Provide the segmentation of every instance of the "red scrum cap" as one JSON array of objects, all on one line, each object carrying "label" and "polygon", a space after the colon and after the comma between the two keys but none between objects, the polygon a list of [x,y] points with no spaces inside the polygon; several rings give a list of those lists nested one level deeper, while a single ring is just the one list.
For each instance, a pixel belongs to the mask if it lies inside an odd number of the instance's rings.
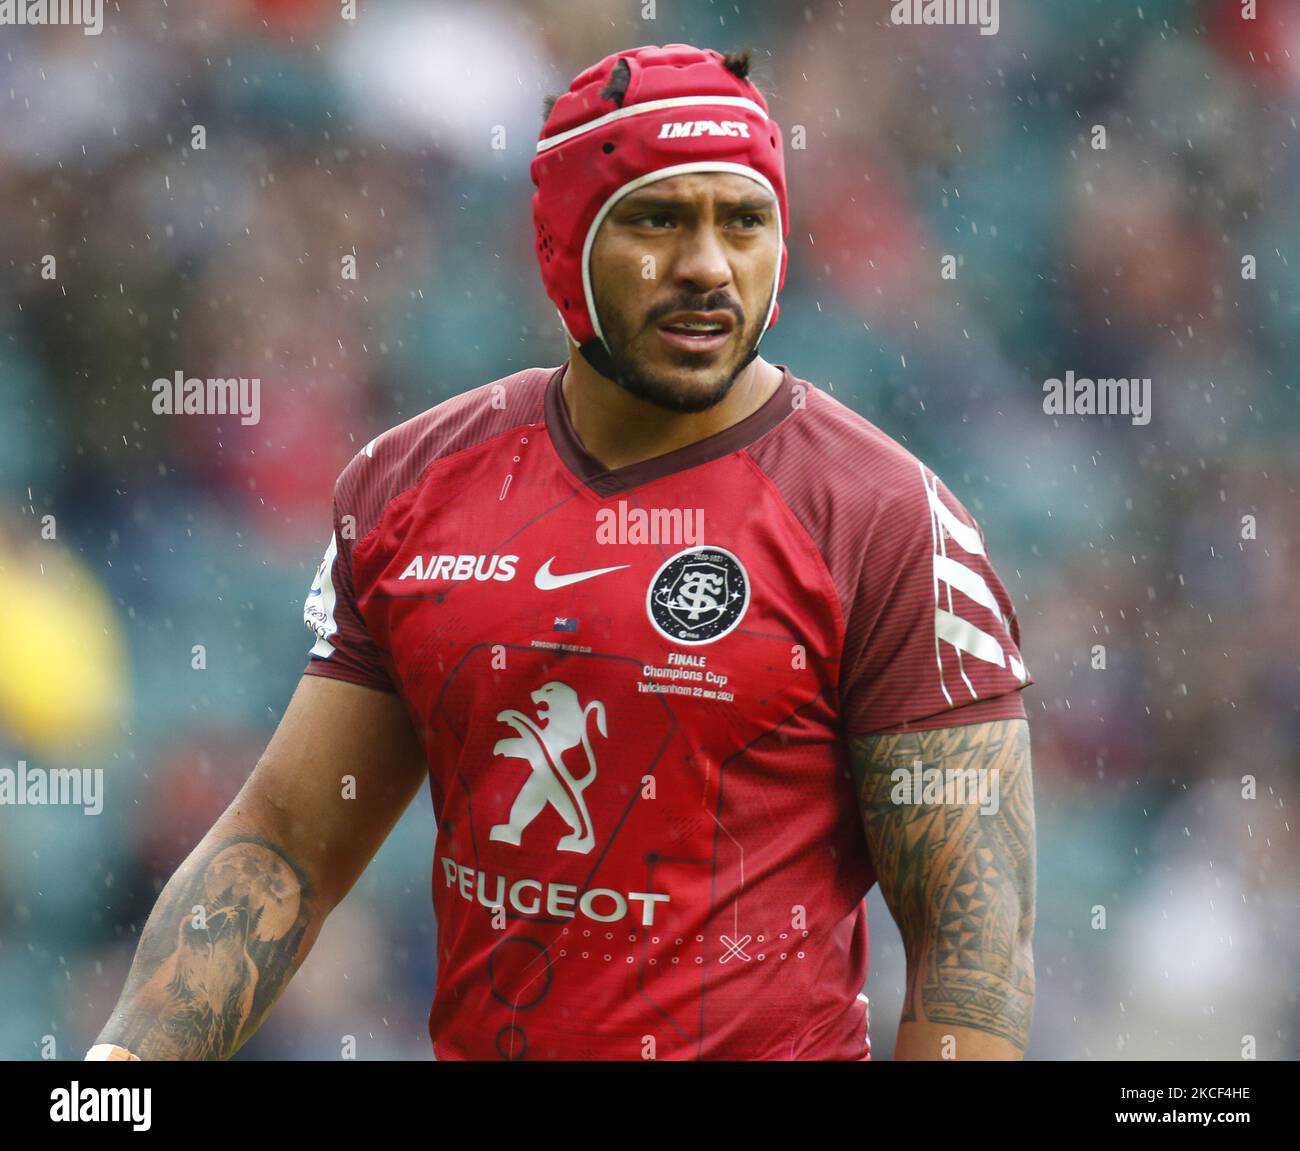
[{"label": "red scrum cap", "polygon": [[[777,296],[785,280],[789,226],[781,133],[756,86],[727,69],[721,53],[680,44],[641,47],[611,55],[577,76],[566,93],[558,98],[543,127],[529,171],[536,189],[532,200],[538,258],[547,294],[558,310],[567,334],[591,359],[590,351],[607,352],[592,295],[590,257],[595,235],[604,218],[621,197],[653,181],[692,172],[732,172],[754,179],[777,199],[782,249],[763,332],[778,320]],[[624,98],[599,96],[621,63],[627,65],[628,81]]]}]

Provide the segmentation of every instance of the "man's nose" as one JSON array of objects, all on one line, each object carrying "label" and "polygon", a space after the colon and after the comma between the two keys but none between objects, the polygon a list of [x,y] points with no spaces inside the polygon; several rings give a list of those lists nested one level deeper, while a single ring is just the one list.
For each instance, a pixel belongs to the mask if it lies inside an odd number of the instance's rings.
[{"label": "man's nose", "polygon": [[702,226],[691,231],[684,237],[680,251],[676,255],[673,271],[676,280],[689,283],[701,292],[712,291],[731,282],[731,269],[726,249],[713,226]]}]

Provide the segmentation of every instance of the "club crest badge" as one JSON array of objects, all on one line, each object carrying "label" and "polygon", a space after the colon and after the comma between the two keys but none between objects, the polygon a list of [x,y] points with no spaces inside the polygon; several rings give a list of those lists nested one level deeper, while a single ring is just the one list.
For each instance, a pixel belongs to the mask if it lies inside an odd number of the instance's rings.
[{"label": "club crest badge", "polygon": [[679,552],[660,567],[651,582],[647,594],[647,613],[652,624],[662,636],[676,644],[697,645],[712,643],[728,634],[738,626],[747,611],[750,598],[750,583],[747,572],[737,557],[724,548],[700,546]]}]

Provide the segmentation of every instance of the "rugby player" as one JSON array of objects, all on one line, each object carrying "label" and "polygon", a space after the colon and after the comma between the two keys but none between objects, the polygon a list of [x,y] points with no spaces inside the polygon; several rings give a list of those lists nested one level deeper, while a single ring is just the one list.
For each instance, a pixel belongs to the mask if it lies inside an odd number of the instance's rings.
[{"label": "rugby player", "polygon": [[437,986],[428,1024],[435,1059],[869,1059],[867,891],[877,882],[906,943],[907,981],[896,1058],[1003,1059],[1024,1054],[1033,1003],[1034,823],[1018,622],[977,524],[933,472],[883,432],[757,348],[777,317],[790,227],[781,133],[749,75],[749,57],[674,44],[615,53],[582,73],[548,108],[531,168],[537,260],[568,340],[566,362],[484,383],[372,439],[341,472],[334,494],[334,531],[304,609],[315,638],[306,672],[267,750],[239,795],[169,882],[147,922],[121,999],[94,1049],[94,1058],[227,1058],[254,1032],[421,784],[427,781],[438,826],[431,889],[438,927]]}]

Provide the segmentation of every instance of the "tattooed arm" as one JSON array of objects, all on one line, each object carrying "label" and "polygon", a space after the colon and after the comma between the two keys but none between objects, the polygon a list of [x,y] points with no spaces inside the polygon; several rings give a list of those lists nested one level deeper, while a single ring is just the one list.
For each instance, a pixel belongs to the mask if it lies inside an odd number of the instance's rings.
[{"label": "tattooed arm", "polygon": [[[1028,725],[1023,718],[907,733],[853,737],[850,757],[866,834],[884,898],[900,928],[906,950],[907,988],[895,1053],[897,1059],[1019,1059],[1026,1048],[1034,995],[1032,944],[1035,890],[1035,840]],[[940,794],[923,788],[948,779],[953,789]],[[955,788],[959,781],[965,786],[965,803]]]},{"label": "tattooed arm", "polygon": [[267,750],[239,794],[165,886],[146,923],[120,1000],[96,1042],[125,1047],[142,1059],[228,1059],[256,1030],[308,953],[328,915],[356,881],[420,785],[426,771],[415,734],[401,702],[391,694],[315,676],[304,676]]}]

